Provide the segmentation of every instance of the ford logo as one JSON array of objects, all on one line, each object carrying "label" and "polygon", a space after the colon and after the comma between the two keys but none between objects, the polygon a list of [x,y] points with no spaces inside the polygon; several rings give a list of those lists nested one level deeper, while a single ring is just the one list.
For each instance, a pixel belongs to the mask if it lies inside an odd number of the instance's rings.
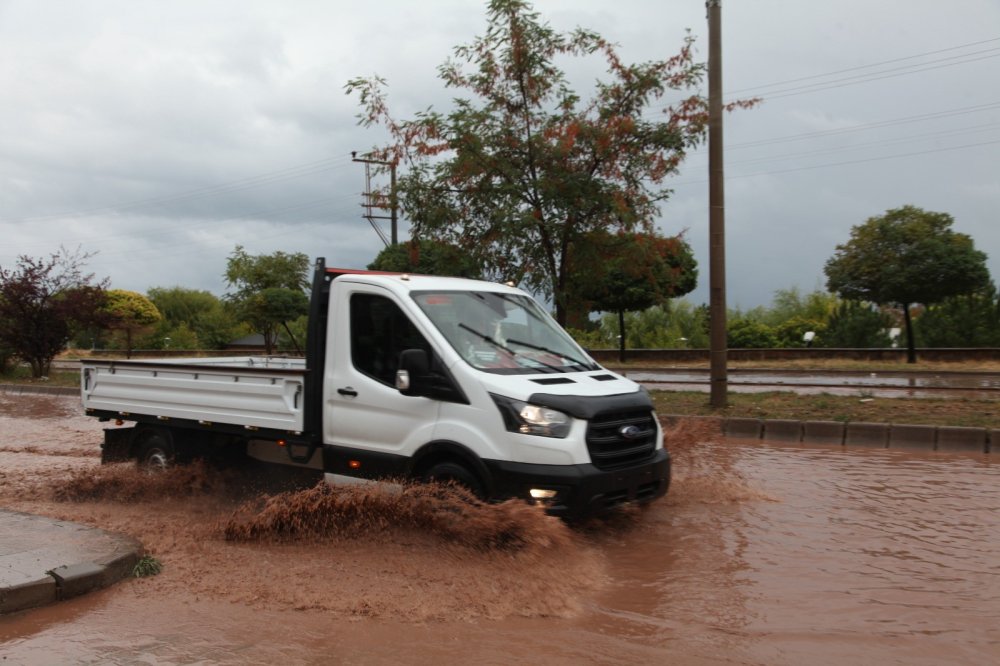
[{"label": "ford logo", "polygon": [[644,431],[639,427],[635,425],[626,425],[621,427],[618,431],[622,438],[629,440],[636,439],[644,435]]}]

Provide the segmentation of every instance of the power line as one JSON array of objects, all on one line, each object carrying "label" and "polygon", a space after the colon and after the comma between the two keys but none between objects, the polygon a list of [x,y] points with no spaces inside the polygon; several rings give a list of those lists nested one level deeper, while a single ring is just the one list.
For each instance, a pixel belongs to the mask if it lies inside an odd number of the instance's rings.
[{"label": "power line", "polygon": [[745,148],[835,135],[925,121],[990,110],[1000,108],[1000,101],[985,104],[917,115],[879,121],[826,130],[822,130],[811,132],[746,142],[729,144],[728,148]]},{"label": "power line", "polygon": [[1000,48],[990,50],[992,54],[960,61],[924,67],[918,69],[904,68],[908,70],[895,73],[888,73],[896,70],[887,70],[883,72],[877,72],[861,77],[850,77],[833,81],[802,86],[779,90],[772,94],[766,95],[766,99],[771,100],[845,87],[865,83],[934,70],[993,58],[1000,57]]},{"label": "power line", "polygon": [[[890,160],[965,149],[1000,144],[1000,139],[996,140],[934,149],[869,158],[815,165],[797,167],[785,169],[736,175],[727,175],[727,180],[739,178],[746,178],[767,175],[774,175],[826,168]],[[707,179],[700,179],[696,180],[672,182],[670,186],[701,184],[707,183]]]},{"label": "power line", "polygon": [[773,155],[728,162],[732,165],[744,165],[793,158],[834,153],[873,147],[909,143],[919,139],[938,138],[974,134],[1000,128],[1000,123],[995,122],[974,126],[951,129],[880,140],[844,145],[828,148]]},{"label": "power line", "polygon": [[730,94],[737,94],[790,84],[808,80],[826,77],[901,62],[971,47],[1000,41],[999,37],[955,46],[892,59],[844,69],[836,70],[830,72],[791,79],[730,91]]}]

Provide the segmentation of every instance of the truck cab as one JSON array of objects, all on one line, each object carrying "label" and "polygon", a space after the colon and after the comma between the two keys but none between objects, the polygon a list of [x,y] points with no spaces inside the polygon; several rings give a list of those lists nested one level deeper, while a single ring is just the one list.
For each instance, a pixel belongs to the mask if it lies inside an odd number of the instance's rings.
[{"label": "truck cab", "polygon": [[569,517],[598,513],[628,501],[647,502],[667,492],[671,466],[650,397],[641,386],[596,364],[530,295],[510,286],[456,278],[327,270],[324,278],[327,306],[322,398],[323,466],[327,475],[410,477],[461,482],[482,498],[518,497],[544,506],[550,513]]}]

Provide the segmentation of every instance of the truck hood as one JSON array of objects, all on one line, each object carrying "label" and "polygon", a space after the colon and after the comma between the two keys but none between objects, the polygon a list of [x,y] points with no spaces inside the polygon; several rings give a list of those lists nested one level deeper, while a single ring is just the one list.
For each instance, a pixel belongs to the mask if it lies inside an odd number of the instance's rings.
[{"label": "truck hood", "polygon": [[498,375],[480,372],[480,381],[488,392],[506,397],[538,404],[549,404],[556,402],[563,404],[573,403],[562,398],[582,397],[587,404],[598,404],[593,399],[616,396],[629,395],[637,397],[642,396],[639,400],[652,406],[643,388],[635,382],[615,373],[603,370],[562,374],[516,375]]}]

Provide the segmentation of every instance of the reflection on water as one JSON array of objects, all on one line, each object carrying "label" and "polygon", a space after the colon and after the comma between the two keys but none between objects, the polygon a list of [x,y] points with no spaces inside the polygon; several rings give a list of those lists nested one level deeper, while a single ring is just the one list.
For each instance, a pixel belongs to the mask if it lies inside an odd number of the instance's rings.
[{"label": "reflection on water", "polygon": [[[667,499],[627,522],[578,532],[576,545],[558,552],[563,565],[532,571],[506,555],[445,551],[432,539],[413,538],[402,544],[377,540],[287,548],[262,544],[253,565],[296,572],[282,584],[308,586],[331,600],[326,609],[248,602],[245,596],[228,596],[224,584],[185,594],[183,587],[125,583],[100,593],[0,621],[0,652],[8,663],[452,663],[471,660],[477,663],[724,664],[982,664],[1000,661],[1000,466],[986,457],[782,446],[761,442],[708,442],[676,449],[677,477]],[[488,605],[491,594],[512,595],[521,590],[525,603],[505,605],[502,617],[429,614],[417,619],[389,611],[394,596],[404,594],[446,607],[445,599]],[[580,595],[574,613],[550,615],[545,604],[527,603],[532,596],[574,594]],[[333,601],[345,595],[365,596],[370,613],[344,614]],[[227,584],[237,588],[260,572],[218,570]],[[566,587],[561,571],[594,576],[593,585]],[[461,574],[449,577],[430,570],[436,565]],[[418,564],[399,577],[408,560]]]}]

